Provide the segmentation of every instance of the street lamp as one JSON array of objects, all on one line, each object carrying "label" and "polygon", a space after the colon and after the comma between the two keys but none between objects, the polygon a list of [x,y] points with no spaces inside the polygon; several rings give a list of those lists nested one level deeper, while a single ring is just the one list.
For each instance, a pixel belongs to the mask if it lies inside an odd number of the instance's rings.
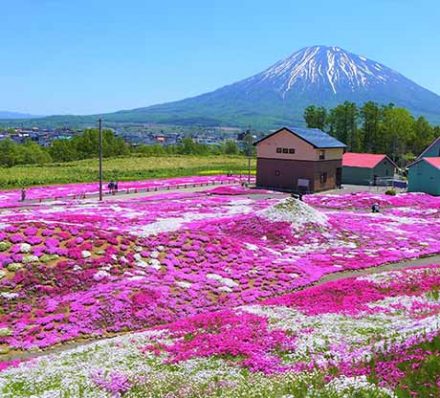
[{"label": "street lamp", "polygon": [[102,119],[98,119],[98,136],[99,156],[99,201],[103,201],[103,172],[102,161],[103,155],[102,134]]}]

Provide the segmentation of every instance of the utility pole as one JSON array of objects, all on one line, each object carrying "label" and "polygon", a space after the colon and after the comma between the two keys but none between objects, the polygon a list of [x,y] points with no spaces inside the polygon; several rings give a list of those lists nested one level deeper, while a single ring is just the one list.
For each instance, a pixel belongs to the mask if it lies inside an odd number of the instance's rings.
[{"label": "utility pole", "polygon": [[247,148],[246,149],[248,160],[248,185],[250,185],[251,179],[251,164],[252,150],[252,146],[254,137],[252,135],[250,126],[246,132],[245,139]]},{"label": "utility pole", "polygon": [[99,143],[98,142],[99,148],[99,201],[103,201],[103,176],[102,159],[103,155],[102,134],[102,120],[101,117],[98,121],[98,131],[99,135],[98,139]]}]

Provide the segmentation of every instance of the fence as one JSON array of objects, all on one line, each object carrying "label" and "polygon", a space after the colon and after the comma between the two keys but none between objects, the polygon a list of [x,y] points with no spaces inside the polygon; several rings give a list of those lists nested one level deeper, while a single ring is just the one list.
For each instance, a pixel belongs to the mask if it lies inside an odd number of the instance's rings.
[{"label": "fence", "polygon": [[[205,187],[228,184],[239,183],[242,181],[237,177],[236,181],[224,180],[196,183],[175,184],[169,185],[140,188],[135,187],[129,188],[124,188],[111,193],[107,192],[105,196],[120,196],[132,194],[169,191],[173,190],[188,189],[200,187]],[[83,192],[78,194],[59,196],[39,198],[37,199],[29,199],[24,202],[28,204],[62,200],[65,199],[80,200],[98,197],[99,193],[97,192]]]}]

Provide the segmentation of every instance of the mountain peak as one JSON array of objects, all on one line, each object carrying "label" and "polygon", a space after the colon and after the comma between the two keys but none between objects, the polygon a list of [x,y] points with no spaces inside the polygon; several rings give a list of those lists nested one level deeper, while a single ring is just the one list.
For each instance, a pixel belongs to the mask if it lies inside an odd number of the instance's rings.
[{"label": "mountain peak", "polygon": [[[337,46],[318,45],[303,48],[271,66],[262,72],[251,77],[220,88],[214,91],[178,101],[104,115],[107,121],[122,122],[159,123],[173,125],[238,126],[242,127],[251,125],[255,128],[274,128],[284,125],[303,124],[303,110],[311,104],[331,108],[347,100],[360,105],[368,101],[374,101],[380,104],[394,104],[408,109],[416,116],[422,115],[435,122],[440,122],[440,96],[418,85],[397,72],[380,63],[345,50]],[[96,116],[89,119],[94,122]]]},{"label": "mountain peak", "polygon": [[256,82],[264,83],[271,82],[272,87],[277,89],[284,98],[289,91],[296,90],[310,90],[314,86],[320,89],[329,90],[335,94],[339,92],[355,91],[359,88],[382,86],[397,79],[400,75],[391,69],[377,62],[352,53],[336,46],[317,46],[306,47],[294,53],[288,57],[278,62],[261,73],[251,78]]}]

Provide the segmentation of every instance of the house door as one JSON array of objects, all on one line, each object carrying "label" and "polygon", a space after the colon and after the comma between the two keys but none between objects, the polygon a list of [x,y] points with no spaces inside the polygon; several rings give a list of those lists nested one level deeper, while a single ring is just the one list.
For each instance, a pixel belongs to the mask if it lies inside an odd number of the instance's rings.
[{"label": "house door", "polygon": [[337,168],[336,171],[336,185],[337,187],[341,187],[342,183],[342,168]]}]

